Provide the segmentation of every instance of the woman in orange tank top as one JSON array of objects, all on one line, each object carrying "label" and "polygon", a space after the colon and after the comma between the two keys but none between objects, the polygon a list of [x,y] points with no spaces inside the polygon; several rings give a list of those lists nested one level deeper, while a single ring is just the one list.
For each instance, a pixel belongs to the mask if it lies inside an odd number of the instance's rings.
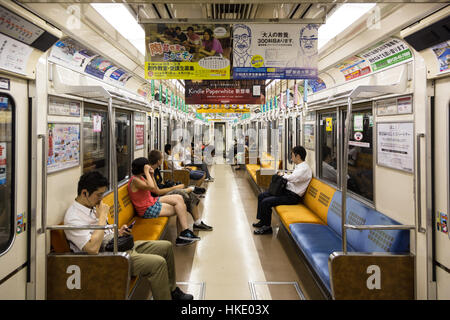
[{"label": "woman in orange tank top", "polygon": [[169,217],[175,215],[177,216],[177,226],[179,234],[176,240],[176,245],[180,246],[189,244],[201,239],[197,236],[188,228],[187,219],[188,213],[183,199],[181,195],[168,195],[156,198],[151,195],[151,193],[158,193],[158,187],[153,175],[154,171],[151,167],[147,158],[142,157],[135,159],[132,163],[132,171],[133,175],[130,180],[128,186],[129,196],[138,215],[144,218],[155,218],[164,216]]}]

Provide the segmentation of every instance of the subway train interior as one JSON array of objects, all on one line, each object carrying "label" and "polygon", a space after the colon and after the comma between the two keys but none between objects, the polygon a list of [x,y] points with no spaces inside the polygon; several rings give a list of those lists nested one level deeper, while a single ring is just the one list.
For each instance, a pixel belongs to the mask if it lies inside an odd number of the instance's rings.
[{"label": "subway train interior", "polygon": [[[168,299],[219,300],[450,300],[450,8],[447,0],[279,0],[152,0],[103,1],[73,0],[0,0],[0,300],[153,300]],[[140,251],[164,243],[169,253]]]}]

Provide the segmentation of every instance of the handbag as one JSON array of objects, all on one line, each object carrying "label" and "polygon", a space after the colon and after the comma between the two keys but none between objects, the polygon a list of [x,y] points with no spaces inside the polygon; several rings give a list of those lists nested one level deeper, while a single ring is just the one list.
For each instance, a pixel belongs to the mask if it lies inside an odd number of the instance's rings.
[{"label": "handbag", "polygon": [[[118,252],[122,252],[130,250],[134,247],[134,239],[132,235],[131,234],[127,234],[118,237]],[[114,250],[114,236],[112,232],[112,236],[106,244],[104,250],[106,251],[113,252]]]},{"label": "handbag", "polygon": [[283,194],[286,189],[287,181],[286,179],[281,176],[274,174],[271,181],[268,192],[273,196],[278,196]]}]

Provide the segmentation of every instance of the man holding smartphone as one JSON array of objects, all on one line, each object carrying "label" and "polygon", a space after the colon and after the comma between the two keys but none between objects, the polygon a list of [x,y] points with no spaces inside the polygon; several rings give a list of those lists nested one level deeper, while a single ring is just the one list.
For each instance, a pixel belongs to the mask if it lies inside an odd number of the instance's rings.
[{"label": "man holding smartphone", "polygon": [[[176,285],[175,263],[171,242],[163,240],[156,240],[154,241],[136,241],[133,248],[127,252],[130,254],[132,265],[132,273],[135,277],[139,275],[145,277],[149,280],[151,287],[154,300],[192,300],[193,296],[183,292]],[[101,174],[95,171],[91,171],[82,175],[78,183],[77,197],[73,203],[66,212],[64,220],[64,225],[73,225],[77,226],[90,225],[106,225],[109,211],[109,206],[102,202],[103,195],[107,190],[109,183],[107,179]],[[71,250],[75,252],[85,252],[89,254],[97,254],[104,249],[104,238],[114,231],[110,230],[65,230],[66,237],[70,244]],[[119,229],[119,235],[129,234],[134,224],[133,222],[130,226],[124,225]]]}]

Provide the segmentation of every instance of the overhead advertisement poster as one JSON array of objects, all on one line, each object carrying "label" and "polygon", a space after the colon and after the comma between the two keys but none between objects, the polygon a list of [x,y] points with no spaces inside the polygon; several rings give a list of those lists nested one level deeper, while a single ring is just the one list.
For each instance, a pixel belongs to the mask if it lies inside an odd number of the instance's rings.
[{"label": "overhead advertisement poster", "polygon": [[247,104],[255,104],[259,105],[265,103],[265,98],[264,94],[265,90],[265,81],[263,80],[240,81],[232,80],[222,80],[218,81],[210,80],[185,80],[185,94],[186,104],[226,104],[230,105]]},{"label": "overhead advertisement poster", "polygon": [[230,79],[231,27],[227,24],[205,25],[193,24],[145,24],[146,40],[145,39],[146,48],[145,79],[180,79],[201,80]]},{"label": "overhead advertisement poster", "polygon": [[302,24],[298,25],[288,24],[235,24],[233,27],[233,79],[315,79],[318,75],[317,67],[318,59],[318,24]]},{"label": "overhead advertisement poster", "polygon": [[358,55],[346,59],[336,66],[344,76],[346,81],[351,80],[394,65],[412,58],[412,54],[409,48],[402,40],[394,38],[390,38],[382,42],[381,42]]},{"label": "overhead advertisement poster", "polygon": [[90,75],[110,83],[124,86],[131,77],[131,74],[121,69],[105,58],[87,49],[82,45],[76,41],[70,38],[65,38],[55,43],[50,53],[49,60],[58,64],[62,65],[78,72]]},{"label": "overhead advertisement poster", "polygon": [[450,62],[449,64],[450,58],[450,41],[446,41],[444,42],[439,44],[432,47],[431,48],[433,51],[439,63],[439,72],[442,73],[448,71],[450,68]]}]

